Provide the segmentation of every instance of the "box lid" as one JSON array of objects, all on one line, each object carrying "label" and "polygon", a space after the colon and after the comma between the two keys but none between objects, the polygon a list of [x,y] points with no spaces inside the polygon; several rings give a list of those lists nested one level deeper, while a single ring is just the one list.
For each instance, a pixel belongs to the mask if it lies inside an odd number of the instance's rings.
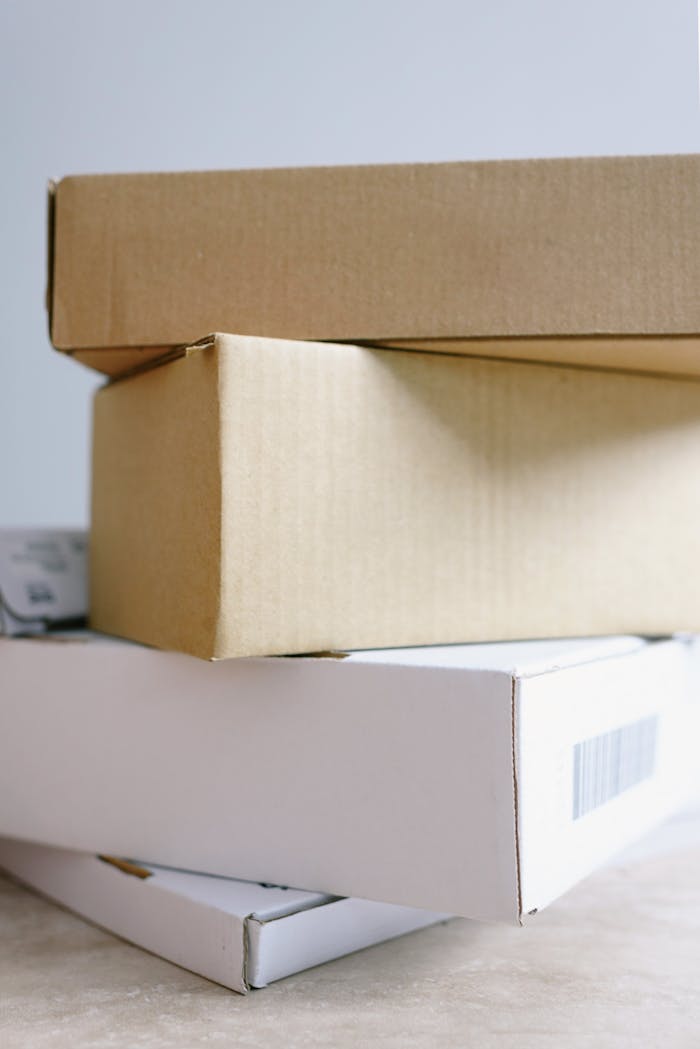
[{"label": "box lid", "polygon": [[700,155],[669,155],[148,174],[67,177],[57,184],[52,206],[49,290],[50,327],[54,345],[109,373],[215,330],[290,338],[399,344],[459,350],[461,341],[477,340],[476,354],[577,360],[597,351],[566,346],[518,348],[517,340],[608,339],[602,358],[613,366],[636,367],[628,347],[609,343],[609,337],[656,339],[651,351],[641,348],[639,367],[661,371],[677,349],[657,337],[678,337],[683,369],[695,368],[686,339],[700,331]]}]

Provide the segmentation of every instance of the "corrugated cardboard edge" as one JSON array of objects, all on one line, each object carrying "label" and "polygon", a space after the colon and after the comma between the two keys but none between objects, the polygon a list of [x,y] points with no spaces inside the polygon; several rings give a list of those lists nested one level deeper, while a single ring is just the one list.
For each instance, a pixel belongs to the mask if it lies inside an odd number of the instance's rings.
[{"label": "corrugated cardboard edge", "polygon": [[151,877],[154,872],[131,861],[103,854],[98,854],[97,858],[101,861],[115,867],[123,873],[145,880]]},{"label": "corrugated cardboard edge", "polygon": [[242,982],[242,989],[238,992],[246,996],[252,988],[249,978],[250,954],[250,923],[253,918],[253,914],[248,914],[243,920],[242,968],[241,974]]},{"label": "corrugated cardboard edge", "polygon": [[45,307],[47,312],[49,337],[53,344],[53,295],[54,273],[55,233],[55,219],[57,182],[49,179],[47,187],[47,267],[45,301]]},{"label": "corrugated cardboard edge", "polygon": [[[466,353],[453,348],[459,340],[417,340],[409,346],[405,341],[392,344],[386,341],[328,342],[321,340],[304,340],[315,344],[355,346],[387,352],[393,351],[415,353],[431,356],[445,356],[496,363],[518,364],[567,370],[600,372],[668,379],[675,381],[700,382],[700,373],[692,373],[686,370],[665,371],[591,363],[540,358],[526,355],[516,356],[484,352],[483,347],[486,343],[527,345],[536,341],[553,342],[562,337],[553,336],[535,340],[523,337],[466,340],[482,348],[482,352]],[[194,342],[170,348],[154,348],[147,358],[115,374],[106,373],[107,383],[114,383],[151,370],[194,352],[214,346],[224,333],[210,333]],[[572,343],[602,343],[612,336],[570,336],[565,339]],[[627,344],[636,347],[660,338],[656,336],[632,336],[622,337]],[[688,340],[687,336],[663,336],[664,340],[680,343]],[[80,360],[81,351],[61,351]],[[700,361],[700,335],[698,341],[698,353]],[[113,349],[107,352],[121,352]],[[279,340],[284,342],[297,340]],[[101,353],[97,350],[88,352]]]},{"label": "corrugated cardboard edge", "polygon": [[228,625],[226,620],[229,603],[230,576],[227,561],[226,528],[230,504],[229,479],[226,456],[226,428],[224,424],[224,416],[226,411],[225,368],[221,353],[215,352],[220,349],[221,335],[214,333],[185,348],[184,353],[185,358],[209,350],[215,353],[216,386],[217,440],[216,446],[217,468],[219,480],[218,561],[219,566],[215,633],[211,658],[214,660],[228,656]]},{"label": "corrugated cardboard edge", "polygon": [[517,696],[518,686],[516,674],[511,674],[511,750],[513,787],[514,840],[515,848],[517,908],[517,923],[523,926],[520,844],[518,774],[517,761]]},{"label": "corrugated cardboard edge", "polygon": [[[356,346],[387,351],[394,350],[493,362],[518,363],[581,370],[609,372],[690,381],[700,381],[700,336],[686,335],[614,335],[600,334],[567,336],[551,335],[534,337],[524,336],[396,340],[387,339],[327,340],[317,339],[283,340]],[[183,346],[108,347],[88,349],[67,349],[54,344],[56,349],[111,381],[130,376],[175,359],[183,352]],[[667,343],[672,364],[665,367],[653,363],[643,364],[659,340]],[[611,363],[605,357],[604,349],[612,341],[624,343],[627,363]],[[552,353],[549,347],[565,342],[568,348],[565,354]],[[697,341],[697,350],[688,346],[691,341]]]}]

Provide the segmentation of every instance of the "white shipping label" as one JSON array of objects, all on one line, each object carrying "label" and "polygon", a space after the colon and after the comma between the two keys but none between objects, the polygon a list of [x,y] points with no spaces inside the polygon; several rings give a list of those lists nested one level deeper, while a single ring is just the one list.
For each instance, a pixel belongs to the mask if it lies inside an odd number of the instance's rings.
[{"label": "white shipping label", "polygon": [[87,613],[87,535],[84,531],[61,529],[17,529],[13,530],[0,530],[0,634],[36,633],[53,624],[84,619]]}]

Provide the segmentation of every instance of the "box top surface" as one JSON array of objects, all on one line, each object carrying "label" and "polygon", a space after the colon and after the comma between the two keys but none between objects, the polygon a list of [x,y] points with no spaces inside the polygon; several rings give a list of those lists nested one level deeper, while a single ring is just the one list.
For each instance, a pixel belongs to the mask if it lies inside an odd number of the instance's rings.
[{"label": "box top surface", "polygon": [[[297,663],[332,659],[344,663],[430,669],[460,669],[471,671],[500,672],[516,677],[530,677],[569,667],[631,654],[649,645],[649,641],[640,636],[621,636],[446,645],[381,649],[292,657],[254,657],[216,662],[213,666],[225,673],[227,667],[259,661],[277,663],[287,660]],[[40,640],[50,644],[53,640],[78,642],[117,650],[136,649],[144,653],[153,651],[154,658],[171,659],[192,659],[177,653],[159,652],[132,642],[86,630],[77,630],[44,635]],[[13,643],[23,643],[21,639]]]},{"label": "box top surface", "polygon": [[541,640],[460,645],[438,646],[357,652],[350,653],[347,658],[354,662],[473,670],[500,671],[519,677],[536,675],[589,662],[625,655],[638,650],[648,642],[633,635],[597,638]]}]

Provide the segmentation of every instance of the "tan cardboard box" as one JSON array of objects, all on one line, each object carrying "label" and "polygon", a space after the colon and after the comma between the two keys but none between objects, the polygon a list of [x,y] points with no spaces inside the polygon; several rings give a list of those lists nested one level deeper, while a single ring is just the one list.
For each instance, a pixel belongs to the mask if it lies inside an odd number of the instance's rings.
[{"label": "tan cardboard box", "polygon": [[172,362],[103,387],[95,401],[91,562],[91,621],[95,629],[208,658],[488,640],[622,633],[663,634],[683,629],[700,631],[700,484],[700,382],[413,352],[216,335]]},{"label": "tan cardboard box", "polygon": [[53,344],[104,372],[115,374],[168,347],[185,345],[211,329],[274,337],[414,346],[480,356],[547,360],[606,367],[698,374],[700,365],[700,155],[536,160],[72,177],[59,181],[52,197],[50,312]]}]

